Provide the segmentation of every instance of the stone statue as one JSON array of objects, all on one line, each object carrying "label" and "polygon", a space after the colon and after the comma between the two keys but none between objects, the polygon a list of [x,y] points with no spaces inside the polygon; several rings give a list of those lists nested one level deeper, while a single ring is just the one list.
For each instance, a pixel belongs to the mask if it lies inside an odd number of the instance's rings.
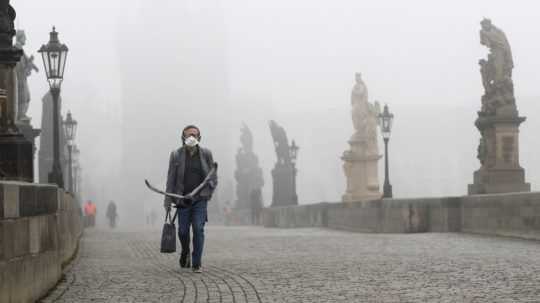
[{"label": "stone statue", "polygon": [[273,138],[276,154],[278,159],[278,163],[283,164],[290,164],[291,162],[290,151],[287,136],[285,131],[283,127],[279,126],[274,120],[269,122],[271,133]]},{"label": "stone statue", "polygon": [[253,151],[253,137],[249,128],[244,124],[241,130],[241,135],[240,139],[242,147],[238,149],[236,157],[236,165],[235,178],[237,182],[236,191],[237,197],[236,208],[249,209],[251,206],[251,199],[250,195],[252,191],[261,189],[264,185],[264,181],[261,167],[260,169],[258,158]]},{"label": "stone statue", "polygon": [[241,131],[241,135],[240,140],[242,145],[242,149],[246,152],[252,152],[253,150],[253,136],[250,130],[247,126],[246,124],[243,124]]},{"label": "stone statue", "polygon": [[347,179],[347,187],[346,192],[343,196],[343,202],[350,202],[380,198],[378,175],[378,161],[381,157],[378,148],[378,137],[377,128],[379,124],[378,117],[381,111],[379,102],[376,101],[372,104],[368,102],[368,91],[360,73],[356,73],[355,78],[356,82],[351,92],[352,120],[355,131],[349,141],[350,149],[345,151],[342,157],[344,173]]},{"label": "stone statue", "polygon": [[511,47],[504,32],[492,24],[491,20],[485,19],[481,21],[482,28],[480,31],[480,43],[489,48],[492,57],[488,60],[492,62],[494,70],[494,77],[495,83],[502,82],[512,77],[512,70],[514,66],[513,61]]},{"label": "stone statue", "polygon": [[2,178],[8,180],[30,182],[34,182],[33,151],[32,142],[29,142],[17,124],[17,81],[15,68],[22,55],[22,51],[13,45],[13,39],[15,33],[14,21],[16,17],[16,12],[10,4],[10,0],[0,0],[0,169],[2,172]]},{"label": "stone statue", "polygon": [[514,66],[511,48],[507,38],[504,32],[492,24],[491,20],[485,19],[481,22],[480,39],[480,44],[489,48],[490,52],[487,59],[482,59],[479,61],[482,80],[485,92],[482,102],[482,112],[487,115],[496,115],[498,110],[502,107],[506,107],[506,112],[510,112],[508,108],[515,105],[514,89],[512,78],[512,71]]},{"label": "stone statue", "polygon": [[297,170],[292,158],[293,154],[292,151],[298,149],[293,140],[291,145],[289,145],[287,135],[283,127],[279,126],[275,121],[270,121],[269,124],[275,148],[277,159],[277,161],[272,171],[273,185],[272,207],[277,206],[298,205],[298,197],[296,191],[296,180]]},{"label": "stone statue", "polygon": [[353,124],[355,131],[351,140],[361,140],[367,142],[366,151],[370,154],[378,154],[377,139],[377,135],[378,117],[381,112],[379,102],[375,101],[373,105],[368,102],[368,89],[363,81],[360,73],[356,73],[356,82],[353,88],[351,96],[351,102],[352,110],[351,112]]},{"label": "stone statue", "polygon": [[17,114],[16,85],[16,80],[14,70],[15,65],[20,59],[22,52],[13,46],[13,36],[15,35],[14,22],[16,16],[16,12],[10,4],[10,0],[0,0],[0,60],[2,61],[0,65],[0,89],[6,96],[0,100],[0,133],[8,132],[13,133],[18,133],[19,131],[16,126]]},{"label": "stone statue", "polygon": [[474,172],[474,183],[469,185],[468,194],[480,194],[530,191],[530,184],[525,182],[525,173],[519,162],[519,126],[527,118],[519,116],[515,99],[512,72],[514,65],[510,44],[504,32],[492,24],[491,20],[485,19],[481,21],[480,44],[486,46],[489,50],[488,58],[479,60],[482,82],[485,92],[481,99],[482,105],[477,117],[475,124],[481,136],[477,149],[477,157],[481,165],[480,169]]},{"label": "stone statue", "polygon": [[361,73],[356,73],[355,78],[356,82],[353,88],[351,96],[352,115],[352,119],[354,127],[357,133],[364,133],[366,127],[365,122],[365,113],[367,112],[368,96],[368,91],[366,86],[362,79]]},{"label": "stone statue", "polygon": [[29,106],[30,100],[30,91],[28,85],[27,79],[31,74],[34,71],[38,72],[39,70],[34,63],[34,56],[28,57],[24,52],[24,47],[26,43],[26,36],[24,30],[17,30],[16,35],[16,47],[23,50],[23,55],[20,60],[16,67],[16,70],[18,82],[18,121],[30,119],[26,115]]}]

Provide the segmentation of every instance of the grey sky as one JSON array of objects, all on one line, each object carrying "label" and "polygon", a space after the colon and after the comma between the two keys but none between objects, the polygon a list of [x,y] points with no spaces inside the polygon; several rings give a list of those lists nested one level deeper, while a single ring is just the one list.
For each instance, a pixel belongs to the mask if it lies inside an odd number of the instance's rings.
[{"label": "grey sky", "polygon": [[[374,98],[394,103],[469,103],[467,99],[481,94],[475,62],[486,52],[478,43],[479,22],[483,16],[491,17],[494,23],[505,30],[511,42],[516,60],[515,81],[519,95],[538,95],[536,82],[540,72],[534,63],[539,61],[540,42],[533,39],[540,24],[536,17],[538,5],[533,1],[520,1],[512,5],[505,1],[408,1],[390,0],[372,1],[284,0],[262,1],[234,0],[221,3],[227,28],[227,52],[229,60],[231,92],[236,93],[270,94],[276,105],[294,103],[298,106],[324,106],[347,99],[352,71],[362,71]],[[115,44],[118,24],[128,24],[137,14],[137,1],[73,1],[65,0],[39,1],[19,0],[14,4],[19,14],[19,24],[29,32],[29,50],[36,49],[45,41],[52,24],[56,24],[63,40],[72,48],[65,91],[84,79],[99,88],[106,85],[109,96],[111,87],[118,84],[115,60],[117,55]],[[178,10],[185,9],[194,13],[215,8],[208,8],[217,1],[176,1]],[[136,33],[142,43],[152,43],[152,28],[145,33]],[[36,87],[44,81],[33,81],[33,90],[38,92],[45,87]],[[158,12],[161,0],[152,2]],[[177,22],[182,27],[182,19]]]}]

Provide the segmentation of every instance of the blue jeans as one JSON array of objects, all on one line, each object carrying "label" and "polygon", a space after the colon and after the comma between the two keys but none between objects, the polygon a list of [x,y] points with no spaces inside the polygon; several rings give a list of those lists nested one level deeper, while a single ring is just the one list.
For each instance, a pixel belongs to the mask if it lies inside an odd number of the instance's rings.
[{"label": "blue jeans", "polygon": [[191,206],[183,208],[179,208],[178,213],[178,232],[182,249],[182,253],[189,253],[190,249],[190,226],[193,226],[193,243],[192,262],[192,266],[196,267],[201,266],[201,261],[204,244],[204,227],[207,220],[207,200],[200,200],[194,202]]}]

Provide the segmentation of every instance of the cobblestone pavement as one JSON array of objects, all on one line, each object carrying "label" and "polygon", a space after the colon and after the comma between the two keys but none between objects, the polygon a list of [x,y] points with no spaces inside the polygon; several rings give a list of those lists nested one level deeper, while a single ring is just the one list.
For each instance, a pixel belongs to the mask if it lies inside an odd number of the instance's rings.
[{"label": "cobblestone pavement", "polygon": [[540,302],[540,242],[459,234],[362,234],[316,229],[302,229],[288,230],[253,227],[222,227],[212,226],[207,229],[207,245],[203,262],[203,275],[178,268],[177,255],[159,254],[160,230],[139,232],[95,230],[86,231],[78,258],[67,268],[65,279],[43,302],[267,302]]}]

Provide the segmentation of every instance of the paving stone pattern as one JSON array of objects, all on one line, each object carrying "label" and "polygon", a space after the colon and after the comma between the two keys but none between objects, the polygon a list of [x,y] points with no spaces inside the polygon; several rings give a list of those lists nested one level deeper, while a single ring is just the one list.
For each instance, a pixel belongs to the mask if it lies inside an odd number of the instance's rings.
[{"label": "paving stone pattern", "polygon": [[66,271],[65,279],[43,302],[226,302],[484,302],[540,302],[540,242],[450,233],[408,234],[361,234],[318,229],[266,229],[258,227],[222,227],[212,226],[207,229],[207,243],[201,275],[178,267],[178,254],[159,254],[160,231],[126,231],[86,230],[79,255]]}]

